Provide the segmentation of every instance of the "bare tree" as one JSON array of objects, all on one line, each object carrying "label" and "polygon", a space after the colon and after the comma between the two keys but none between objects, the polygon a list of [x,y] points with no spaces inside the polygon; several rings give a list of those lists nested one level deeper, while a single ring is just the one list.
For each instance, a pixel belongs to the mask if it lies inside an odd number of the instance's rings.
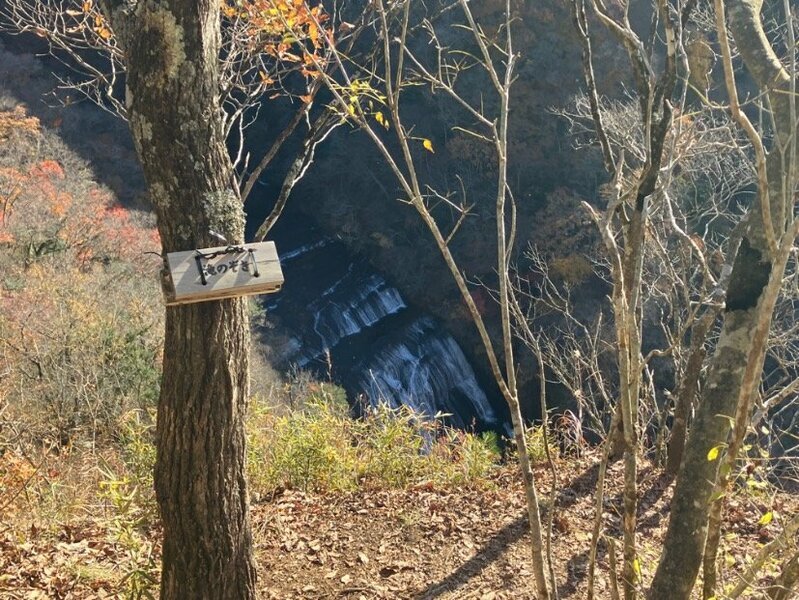
[{"label": "bare tree", "polygon": [[[652,599],[688,598],[703,560],[706,566],[704,595],[712,594],[715,581],[715,541],[721,507],[719,499],[730,482],[731,468],[739,453],[750,421],[752,403],[761,379],[773,314],[799,226],[794,209],[796,186],[796,47],[790,44],[785,66],[777,55],[777,44],[766,35],[761,14],[763,2],[754,0],[730,0],[726,4],[718,0],[715,4],[717,30],[731,115],[745,133],[754,155],[757,177],[757,194],[733,265],[726,297],[723,325],[694,422],[686,446],[684,462],[677,480],[664,550],[649,593]],[[758,130],[742,109],[737,91],[725,13],[730,10],[729,27],[744,65],[769,102],[771,127],[768,133]],[[787,2],[789,39],[793,39],[793,24]],[[708,538],[709,518],[713,528]]]},{"label": "bare tree", "polygon": [[[675,411],[669,446],[669,471],[676,473],[683,461],[683,450],[692,412],[697,411],[688,448],[693,454],[679,475],[667,548],[649,594],[654,598],[688,598],[700,564],[704,562],[704,598],[715,595],[716,559],[724,497],[752,418],[752,402],[758,403],[754,418],[759,422],[790,411],[795,388],[795,370],[791,367],[793,307],[793,267],[782,277],[794,251],[795,136],[796,120],[792,102],[796,76],[783,77],[786,72],[794,73],[796,43],[791,26],[784,28],[782,47],[791,49],[782,68],[759,21],[760,3],[734,3],[746,18],[734,20],[738,33],[751,48],[741,52],[745,64],[760,61],[756,77],[771,105],[772,126],[758,129],[749,121],[738,100],[721,4],[715,6],[727,91],[732,100],[729,120],[719,113],[728,109],[696,91],[701,103],[698,109],[685,103],[691,75],[684,33],[695,3],[658,3],[654,10],[653,33],[671,10],[674,15],[671,34],[664,23],[665,52],[673,51],[678,70],[681,79],[670,132],[666,132],[660,168],[646,214],[646,234],[638,250],[630,244],[633,219],[621,212],[619,228],[613,228],[613,210],[597,216],[609,254],[614,316],[641,329],[649,318],[648,331],[659,322],[661,341],[644,354],[640,337],[630,336],[627,344],[620,344],[618,364],[621,384],[637,383],[636,408],[647,406],[642,382],[625,376],[625,355],[634,350],[630,363],[651,382],[652,360],[668,358],[673,368]],[[607,168],[632,160],[632,177],[623,178],[613,169],[615,190],[605,196],[628,210],[620,201],[626,190],[641,190],[639,177],[651,162],[651,105],[601,99],[596,91],[588,23],[582,3],[574,3],[574,20],[583,41],[587,95],[578,98],[573,108],[563,111],[579,141],[601,147]],[[595,1],[595,14],[632,54],[637,101],[642,87],[635,71],[635,50],[656,48],[634,37],[628,19],[629,3],[611,7]],[[630,284],[630,274],[624,271],[625,257],[637,251],[641,266],[639,285],[645,281],[647,293],[634,311],[618,301],[618,289]],[[558,379],[581,395],[582,371],[597,360],[580,358],[574,368],[558,369],[558,358],[551,359]],[[686,201],[686,184],[694,188],[701,179],[712,184],[710,198],[695,206]],[[750,182],[758,186],[759,200],[743,219],[736,203]],[[543,299],[553,305],[567,322],[574,321],[567,302],[544,286]],[[657,420],[657,451],[665,439],[668,402]],[[582,347],[593,353],[602,349],[586,333],[592,330],[582,323]],[[589,578],[591,596],[596,543],[601,531],[596,526]],[[784,307],[775,327],[770,316],[782,297]],[[696,20],[706,26],[708,14],[703,11]],[[769,355],[769,372],[762,374],[765,355]],[[788,559],[785,572],[790,580],[793,565]],[[639,54],[639,63],[647,65],[648,54]],[[713,500],[709,514],[704,509],[712,492]],[[708,447],[708,432],[719,444]],[[727,337],[735,330],[739,336],[734,343]],[[706,359],[707,352],[716,352],[709,366]],[[605,463],[601,464],[599,499]],[[638,427],[645,427],[643,415],[639,414]],[[570,349],[569,335],[561,342]],[[727,422],[734,423],[729,439]],[[718,482],[712,485],[720,462]],[[629,587],[629,568],[624,573]]]},{"label": "bare tree", "polygon": [[[648,239],[644,247],[642,280],[647,287],[642,306],[643,325],[648,331],[647,352],[642,356],[644,368],[668,373],[675,386],[660,411],[653,404],[648,411],[657,413],[657,457],[661,458],[667,430],[665,418],[673,401],[674,413],[669,443],[667,471],[675,475],[681,461],[686,429],[700,388],[702,369],[707,350],[712,346],[735,251],[740,240],[742,211],[736,200],[752,181],[749,171],[749,162],[728,119],[710,107],[706,110],[678,111],[667,141],[668,146],[661,177],[649,212]],[[610,146],[641,161],[644,156],[642,132],[636,118],[634,101],[609,101],[600,98],[599,105]],[[573,110],[562,111],[572,124],[572,130],[580,135],[590,114],[586,100],[579,96]]]},{"label": "bare tree", "polygon": [[642,289],[647,237],[654,203],[662,200],[662,174],[669,166],[676,144],[668,144],[675,124],[675,103],[682,110],[684,96],[680,97],[677,82],[677,72],[684,21],[691,9],[690,4],[681,14],[666,0],[659,0],[654,7],[653,30],[660,30],[666,41],[661,74],[656,74],[652,64],[653,39],[639,37],[630,22],[627,2],[615,12],[600,0],[593,0],[591,4],[595,16],[626,52],[630,62],[638,107],[636,124],[627,136],[638,137],[641,141],[632,147],[614,148],[606,123],[607,117],[597,94],[591,52],[591,40],[584,2],[577,0],[573,3],[574,23],[583,45],[584,72],[594,132],[601,148],[605,166],[611,179],[605,194],[608,205],[600,212],[586,202],[585,206],[597,225],[607,254],[612,285],[611,302],[614,319],[619,383],[618,411],[624,450],[623,583],[625,600],[636,598],[640,570],[636,554],[637,460],[639,449],[639,408],[645,363],[642,351],[643,301]]},{"label": "bare tree", "polygon": [[[537,490],[530,465],[519,399],[511,322],[512,288],[510,284],[510,264],[515,238],[515,207],[508,177],[508,127],[512,86],[519,57],[513,45],[513,13],[510,0],[506,2],[505,16],[492,37],[475,19],[467,0],[458,0],[450,5],[443,5],[438,14],[447,14],[457,7],[465,19],[464,27],[474,46],[465,50],[451,48],[438,37],[433,18],[423,17],[417,24],[410,21],[415,2],[405,0],[389,4],[376,0],[376,37],[381,49],[379,60],[368,65],[360,65],[351,75],[345,54],[334,50],[333,55],[338,67],[337,78],[325,74],[325,83],[341,116],[366,133],[390,168],[399,184],[404,201],[415,210],[432,236],[478,331],[493,375],[509,408],[526,495],[532,538],[533,569],[539,599],[550,598]],[[463,186],[459,191],[439,190],[422,180],[418,163],[420,153],[435,152],[432,141],[407,124],[400,107],[407,89],[421,84],[453,103],[467,118],[470,124],[458,130],[489,146],[496,159],[495,209],[497,293],[500,308],[499,343],[495,344],[489,332],[489,326],[474,301],[467,280],[451,250],[450,244],[472,209]],[[463,74],[472,69],[480,69],[488,81],[491,98],[471,96],[464,92]],[[431,52],[427,54],[415,51],[409,35],[417,30],[426,33]],[[435,215],[438,206],[445,206],[457,216],[451,224],[442,223]],[[393,134],[392,144],[386,138],[386,129]]]},{"label": "bare tree", "polygon": [[[758,203],[738,224],[728,202],[709,204],[714,214],[702,217],[699,222],[730,221],[709,237],[707,226],[698,236],[687,206],[680,207],[673,185],[691,163],[691,146],[702,148],[697,142],[697,112],[686,113],[685,99],[691,72],[682,37],[673,35],[686,27],[694,3],[658,4],[654,13],[663,20],[664,11],[675,12],[673,31],[664,33],[667,52],[674,43],[683,83],[682,101],[674,111],[675,122],[648,217],[649,240],[642,246],[642,266],[652,307],[669,311],[660,328],[667,346],[638,355],[644,370],[650,358],[669,356],[675,366],[676,404],[669,450],[669,470],[675,473],[680,466],[691,411],[697,410],[685,462],[675,493],[669,538],[649,596],[656,598],[688,598],[704,553],[706,599],[715,593],[715,555],[720,531],[722,500],[745,436],[768,345],[771,315],[784,284],[781,279],[795,239],[793,219],[795,119],[788,98],[796,82],[785,74],[759,24],[759,3],[734,3],[746,18],[733,20],[744,43],[759,42],[742,53],[745,64],[758,60],[760,72],[754,75],[772,102],[771,114],[782,117],[767,136],[753,126],[739,105],[720,1],[715,6],[727,91],[732,99],[731,116],[743,134],[725,134],[720,145],[744,168],[750,156],[759,193]],[[588,97],[578,100],[578,115],[593,115],[592,141],[602,148],[607,167],[617,148],[648,165],[646,132],[619,121],[624,107],[619,103],[610,112],[596,93],[587,20],[581,5],[575,3],[575,21],[583,40]],[[612,9],[597,1],[594,6],[598,18],[629,47],[644,47],[629,35],[628,2]],[[725,184],[738,177],[744,186],[751,178],[739,168],[699,161],[697,173],[707,173],[728,188],[722,197],[733,201],[742,188]],[[785,383],[787,387],[763,393],[776,403],[792,393],[794,377],[790,373],[778,374],[762,381]],[[779,334],[773,334],[772,363],[777,371],[791,351]],[[716,456],[729,445],[716,487],[710,515],[704,510],[714,489]],[[700,115],[721,109],[699,93],[703,104]],[[613,262],[616,233],[604,235]],[[715,351],[704,382],[705,356],[708,350]],[[724,415],[731,419],[736,413],[731,439],[725,440],[729,430]],[[612,272],[613,290],[620,285],[619,268]],[[795,49],[790,26],[785,47]],[[647,266],[653,260],[658,269],[647,274]],[[622,314],[614,301],[614,318]],[[708,517],[711,531],[705,547]],[[627,253],[630,237],[626,236],[623,247]],[[717,439],[717,445],[708,447],[708,439]],[[633,76],[640,94],[640,78]],[[679,147],[689,142],[688,153]],[[723,315],[721,330],[715,324]],[[773,148],[765,150],[773,136]],[[621,357],[618,369],[625,371]]]}]

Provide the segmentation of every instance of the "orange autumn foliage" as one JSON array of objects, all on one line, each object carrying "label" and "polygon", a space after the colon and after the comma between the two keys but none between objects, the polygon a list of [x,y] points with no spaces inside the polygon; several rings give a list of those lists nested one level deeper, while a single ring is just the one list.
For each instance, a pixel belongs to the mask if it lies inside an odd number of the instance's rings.
[{"label": "orange autumn foliage", "polygon": [[30,168],[29,172],[31,177],[38,178],[46,178],[63,180],[65,178],[65,174],[63,168],[57,161],[48,159],[41,161]]},{"label": "orange autumn foliage", "polygon": [[[223,17],[230,23],[236,22],[242,25],[246,34],[250,50],[253,54],[262,53],[284,65],[295,65],[305,77],[314,77],[316,72],[312,64],[324,62],[322,53],[324,38],[332,42],[332,31],[324,26],[330,19],[321,2],[312,6],[304,0],[221,0],[220,4]],[[268,86],[275,83],[274,77],[261,71],[260,76],[263,83]],[[296,44],[302,44],[307,52],[295,47]]]},{"label": "orange autumn foliage", "polygon": [[88,428],[95,434],[113,432],[115,419],[126,410],[151,404],[156,394],[160,357],[162,308],[157,274],[161,260],[146,253],[161,251],[156,230],[145,217],[118,204],[110,191],[93,180],[93,172],[55,137],[33,127],[21,109],[12,113],[18,126],[7,129],[7,151],[0,156],[0,360],[3,366],[0,382],[0,413],[7,399],[9,411],[28,426],[35,440],[65,440]]},{"label": "orange autumn foliage", "polygon": [[0,140],[6,140],[12,133],[19,132],[35,133],[39,131],[40,125],[38,118],[27,115],[25,107],[20,105],[9,111],[0,111]]}]

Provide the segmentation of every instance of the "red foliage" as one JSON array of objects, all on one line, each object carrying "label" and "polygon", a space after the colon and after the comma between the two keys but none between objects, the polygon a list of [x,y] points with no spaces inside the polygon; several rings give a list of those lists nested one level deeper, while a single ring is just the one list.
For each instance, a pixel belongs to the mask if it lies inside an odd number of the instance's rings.
[{"label": "red foliage", "polygon": [[61,180],[65,179],[65,173],[63,168],[56,160],[43,160],[30,168],[29,172],[32,177],[37,178],[53,178]]},{"label": "red foliage", "polygon": [[19,245],[18,252],[24,254],[26,264],[44,257],[56,254],[61,267],[75,267],[85,270],[98,263],[106,265],[116,261],[128,262],[136,271],[153,265],[148,261],[142,261],[145,252],[158,250],[160,245],[157,234],[153,228],[144,226],[124,207],[116,203],[109,191],[75,173],[66,172],[60,161],[49,158],[35,163],[24,172],[14,167],[0,167],[0,244]]}]

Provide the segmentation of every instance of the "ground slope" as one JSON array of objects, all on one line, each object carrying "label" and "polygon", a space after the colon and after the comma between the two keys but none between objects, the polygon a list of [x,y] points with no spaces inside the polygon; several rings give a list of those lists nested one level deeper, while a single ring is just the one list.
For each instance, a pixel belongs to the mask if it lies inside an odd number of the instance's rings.
[{"label": "ground slope", "polygon": [[[438,489],[424,485],[405,490],[362,490],[346,494],[320,495],[291,491],[254,503],[253,512],[261,596],[268,599],[325,598],[467,599],[534,598],[523,495],[513,468],[500,468],[483,489]],[[131,562],[131,549],[97,509],[92,516],[45,529],[18,513],[12,523],[5,518],[0,528],[0,598],[46,598],[79,599],[120,597],[125,584],[123,566]],[[559,478],[563,483],[557,491],[552,542],[560,598],[585,598],[587,565],[598,457],[590,455],[580,459],[558,460]],[[728,567],[727,583],[736,581],[734,574],[759,547],[780,532],[782,515],[792,515],[799,507],[799,497],[786,492],[764,493],[747,488],[735,494],[728,502],[724,560]],[[667,523],[671,484],[652,468],[643,469],[640,479],[640,535],[642,576],[646,582],[655,569],[660,540]],[[619,536],[621,464],[611,467],[606,505],[606,531],[612,536]],[[600,549],[596,597],[610,598],[607,551]],[[551,479],[545,466],[536,469],[542,497],[548,497]],[[777,516],[769,525],[758,525],[759,518],[772,508]],[[148,538],[157,540],[158,528],[145,529]],[[157,559],[158,545],[154,543],[152,559]]]}]

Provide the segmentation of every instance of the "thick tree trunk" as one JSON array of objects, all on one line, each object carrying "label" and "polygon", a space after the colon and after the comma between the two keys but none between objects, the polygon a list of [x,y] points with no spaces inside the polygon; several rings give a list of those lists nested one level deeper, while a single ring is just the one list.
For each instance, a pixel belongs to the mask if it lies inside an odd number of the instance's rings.
[{"label": "thick tree trunk", "polygon": [[[255,578],[245,470],[245,442],[244,421],[248,389],[249,328],[245,304],[241,299],[233,299],[167,308],[162,386],[158,413],[155,485],[164,531],[161,597],[165,599],[193,599],[244,600],[255,597]],[[218,245],[208,230],[218,231],[232,243],[243,242],[244,217],[239,198],[233,186],[232,166],[225,146],[218,95],[218,72],[220,41],[219,7],[217,0],[141,0],[133,5],[119,0],[106,0],[104,7],[123,50],[128,73],[126,101],[131,130],[147,182],[165,252]]]},{"label": "thick tree trunk", "polygon": [[254,597],[255,574],[250,555],[252,546],[245,472],[245,440],[243,419],[246,402],[248,331],[245,307],[241,300],[227,300],[168,308],[164,357],[164,376],[158,415],[158,458],[156,470],[156,488],[164,529],[162,584],[161,598],[245,599]]}]

